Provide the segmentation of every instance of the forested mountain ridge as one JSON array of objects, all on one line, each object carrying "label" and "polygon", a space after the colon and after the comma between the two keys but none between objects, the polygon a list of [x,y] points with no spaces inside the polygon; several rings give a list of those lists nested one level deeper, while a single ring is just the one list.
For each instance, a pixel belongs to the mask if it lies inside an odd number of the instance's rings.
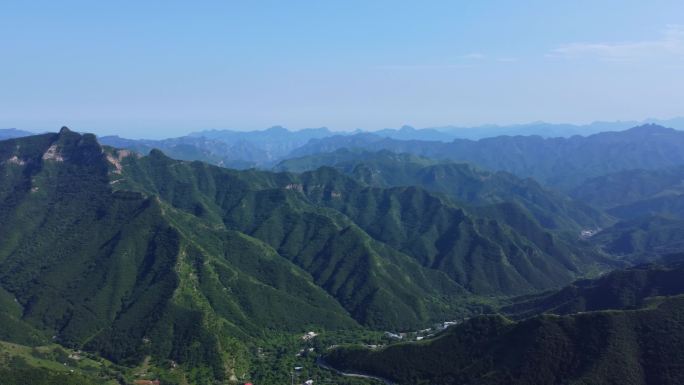
[{"label": "forested mountain ridge", "polygon": [[[273,127],[266,130],[247,132],[224,130],[201,131],[182,137],[159,140],[133,140],[110,136],[99,138],[103,144],[134,150],[146,154],[156,147],[175,159],[199,160],[227,167],[243,169],[253,167],[269,168],[281,161],[304,156],[332,152],[341,149],[363,149],[369,151],[389,150],[395,153],[409,153],[433,159],[446,159],[457,162],[466,162],[491,171],[506,171],[523,178],[531,177],[543,185],[571,193],[587,179],[625,170],[638,169],[650,170],[684,164],[681,154],[684,143],[684,132],[652,124],[646,124],[622,131],[600,132],[588,131],[588,136],[553,134],[553,130],[540,135],[531,135],[534,131],[501,131],[481,129],[491,135],[476,134],[474,140],[458,138],[457,130],[449,131],[430,129],[418,130],[407,127],[370,132],[356,131],[351,133],[335,132],[322,128],[291,131],[281,127]],[[626,128],[622,122],[620,128]]]},{"label": "forested mountain ridge", "polygon": [[684,378],[680,349],[684,340],[684,293],[682,264],[670,266],[650,265],[612,273],[596,280],[582,281],[555,292],[508,307],[504,310],[526,318],[516,322],[499,315],[480,316],[451,327],[434,338],[419,342],[408,342],[374,350],[357,347],[345,347],[332,350],[325,358],[328,363],[341,370],[365,373],[383,377],[401,384],[549,384],[576,383],[598,384],[613,383],[646,384],[679,384]]},{"label": "forested mountain ridge", "polygon": [[523,179],[502,171],[492,172],[479,169],[473,165],[448,161],[440,161],[409,154],[396,154],[386,150],[375,152],[341,149],[334,152],[318,154],[285,160],[277,165],[275,169],[299,172],[315,169],[322,166],[332,166],[353,177],[370,185],[383,187],[400,186],[419,186],[427,190],[445,195],[459,202],[478,206],[514,202],[525,208],[543,227],[553,230],[561,230],[578,232],[582,229],[603,227],[611,223],[610,218],[580,201],[572,199],[560,193],[545,189],[530,178]]},{"label": "forested mountain ridge", "polygon": [[626,256],[633,259],[648,259],[657,254],[661,255],[683,251],[684,247],[680,234],[684,231],[684,167],[679,166],[667,168],[650,170],[641,169],[621,171],[590,179],[570,193],[575,198],[604,209],[605,212],[622,221],[605,228],[593,237],[592,241],[610,254]]},{"label": "forested mountain ridge", "polygon": [[292,153],[290,157],[296,157],[334,151],[343,148],[377,151],[385,149],[397,153],[408,153],[435,159],[446,159],[459,162],[468,162],[489,170],[507,171],[522,177],[531,177],[545,185],[568,191],[583,183],[586,179],[628,169],[654,169],[675,166],[684,164],[684,132],[660,126],[649,124],[618,132],[604,132],[584,137],[578,136],[567,138],[544,138],[537,136],[502,136],[477,140],[456,139],[450,143],[431,141],[409,140],[404,141],[385,138],[368,133],[315,139]]},{"label": "forested mountain ridge", "polygon": [[684,166],[650,170],[643,169],[627,170],[603,175],[586,181],[571,192],[574,197],[595,206],[610,209],[614,207],[627,205],[650,199],[654,199],[684,194]]},{"label": "forested mountain ridge", "polygon": [[243,377],[248,369],[244,340],[268,327],[297,331],[312,323],[331,328],[353,328],[357,325],[334,299],[313,284],[308,274],[275,254],[267,245],[243,234],[213,228],[195,217],[187,224],[186,214],[154,197],[131,191],[113,191],[110,177],[121,172],[120,160],[134,154],[103,149],[91,135],[79,135],[64,129],[59,133],[0,142],[0,165],[3,176],[0,192],[0,230],[4,235],[0,249],[0,283],[9,297],[22,308],[18,311],[3,311],[29,337],[37,330],[65,345],[83,347],[119,362],[134,363],[150,353],[161,366],[168,359],[215,378]]},{"label": "forested mountain ridge", "polygon": [[[138,164],[145,165],[148,175],[162,175],[169,170],[179,173],[159,178],[144,176],[135,179],[153,182],[146,188],[160,193],[169,202],[179,201],[177,194],[178,188],[167,183],[182,184],[182,193],[194,197],[185,209],[207,214],[219,212],[226,225],[264,240],[278,250],[285,246],[292,247],[292,243],[282,244],[289,236],[289,223],[306,215],[311,218],[298,226],[306,229],[314,214],[325,208],[334,208],[324,212],[340,220],[353,222],[374,238],[410,256],[430,268],[446,271],[461,285],[472,288],[477,294],[524,290],[545,285],[553,280],[543,277],[561,273],[556,279],[565,280],[569,271],[579,272],[584,264],[592,258],[588,252],[575,249],[546,231],[514,205],[507,205],[505,210],[482,210],[493,215],[479,217],[430,194],[419,188],[380,188],[367,186],[328,167],[302,174],[274,173],[253,170],[242,172],[222,169],[199,163],[183,163],[170,160],[157,152]],[[484,265],[494,269],[491,273],[513,269],[498,280],[471,277],[473,273],[484,274]],[[515,219],[526,223],[517,230],[508,224]],[[503,270],[497,261],[502,258],[509,259]],[[541,281],[529,280],[536,270]],[[216,209],[208,208],[216,205],[217,197],[222,207]],[[163,167],[153,172],[149,167]],[[282,225],[278,224],[285,218],[290,218]],[[292,218],[292,208],[298,215]],[[540,258],[532,263],[528,258]],[[472,287],[474,278],[479,283]]]},{"label": "forested mountain ridge", "polygon": [[511,305],[506,306],[501,309],[505,314],[518,318],[524,318],[528,316],[543,313],[548,313],[564,315],[582,312],[612,309],[634,309],[644,307],[651,298],[684,294],[684,263],[678,262],[668,264],[656,263],[641,265],[626,269],[616,270],[595,279],[580,280],[557,291],[515,299]]}]

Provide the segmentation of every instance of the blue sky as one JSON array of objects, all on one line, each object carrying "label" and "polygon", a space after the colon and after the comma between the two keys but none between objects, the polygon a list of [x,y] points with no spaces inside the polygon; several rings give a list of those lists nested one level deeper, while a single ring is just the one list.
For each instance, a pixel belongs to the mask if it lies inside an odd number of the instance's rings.
[{"label": "blue sky", "polygon": [[538,121],[581,123],[597,120],[636,120],[684,116],[684,1],[373,1],[2,1],[0,7],[0,126],[52,131],[65,124],[77,130],[134,137],[166,137],[206,128],[259,129],[275,125],[297,128],[326,126],[338,130],[396,127],[405,124],[421,127],[451,125],[505,124]]}]

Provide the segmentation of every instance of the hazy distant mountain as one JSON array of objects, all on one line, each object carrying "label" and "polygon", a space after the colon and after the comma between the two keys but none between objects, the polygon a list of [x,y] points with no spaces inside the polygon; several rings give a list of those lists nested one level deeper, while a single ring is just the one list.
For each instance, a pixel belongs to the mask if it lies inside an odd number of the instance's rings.
[{"label": "hazy distant mountain", "polygon": [[606,211],[610,214],[623,219],[634,219],[647,216],[656,215],[679,219],[684,219],[684,193],[674,193],[641,200],[633,203],[612,207]]},{"label": "hazy distant mountain", "polygon": [[127,139],[116,136],[105,136],[100,138],[101,143],[121,148],[130,149],[145,154],[156,148],[173,158],[185,160],[198,160],[225,167],[242,169],[260,166],[268,167],[278,160],[289,154],[292,150],[303,145],[313,138],[322,138],[334,134],[326,128],[308,129],[297,131],[290,131],[281,127],[273,127],[262,131],[247,131],[213,130],[197,132],[186,136],[159,140],[133,139]]},{"label": "hazy distant mountain", "polygon": [[641,121],[594,122],[582,125],[558,123],[534,122],[521,124],[503,125],[457,126],[452,125],[446,126],[417,129],[410,126],[404,126],[398,129],[386,129],[370,132],[379,136],[402,140],[425,140],[450,142],[455,139],[470,139],[475,140],[500,136],[515,136],[519,135],[528,136],[534,135],[546,138],[561,137],[569,137],[577,135],[586,136],[602,132],[621,131],[644,124],[656,124],[677,129],[684,130],[684,118],[675,118],[666,120],[649,119]]},{"label": "hazy distant mountain", "polygon": [[586,136],[602,132],[621,131],[644,124],[651,123],[684,130],[684,117],[670,120],[623,121],[609,122],[595,122],[585,125],[539,122],[509,125],[455,126],[449,126],[418,128],[407,125],[397,128],[387,128],[379,130],[369,131],[359,129],[349,133],[337,131],[332,131],[326,128],[314,128],[291,131],[280,126],[276,126],[265,130],[249,131],[221,130],[209,130],[193,132],[189,136],[220,140],[229,143],[244,141],[258,143],[266,148],[276,157],[286,155],[291,151],[312,139],[318,139],[338,135],[350,135],[368,133],[381,137],[402,140],[413,140],[450,142],[456,139],[471,139],[475,140],[500,136],[528,136],[535,135],[547,138],[560,137],[569,137],[577,135]]},{"label": "hazy distant mountain", "polygon": [[656,169],[684,164],[684,132],[655,125],[645,125],[618,132],[605,132],[585,137],[577,136],[569,138],[543,138],[539,136],[504,136],[477,140],[457,139],[452,142],[409,140],[404,141],[382,137],[368,133],[315,139],[292,153],[292,157],[308,155],[324,152],[331,152],[341,148],[357,148],[375,151],[386,149],[397,153],[409,153],[435,159],[444,159],[473,163],[486,169],[507,171],[522,177],[532,177],[546,185],[570,190],[589,178],[628,169]]},{"label": "hazy distant mountain", "polygon": [[571,195],[592,205],[609,209],[614,207],[632,204],[642,200],[664,198],[684,194],[684,166],[653,170],[638,169],[634,170],[628,170],[612,173],[589,179],[573,190]]},{"label": "hazy distant mountain", "polygon": [[[419,140],[442,141],[448,142],[458,137],[447,130],[442,130],[430,128],[417,129],[413,127],[405,125],[398,129],[393,129],[389,128],[370,132],[378,136],[401,140]],[[354,133],[359,133],[363,131],[357,131]]]},{"label": "hazy distant mountain", "polygon": [[11,129],[0,129],[0,140],[2,140],[27,136],[33,135],[35,134],[27,131],[20,130],[13,128],[9,128]]},{"label": "hazy distant mountain", "polygon": [[202,137],[193,137],[189,136],[159,140],[133,139],[121,138],[117,136],[105,136],[98,139],[102,144],[131,150],[147,155],[152,149],[159,149],[175,159],[186,160],[197,160],[225,167],[241,169],[253,167],[260,163],[268,161],[266,154],[251,143],[243,141],[230,144],[217,140],[209,139]]},{"label": "hazy distant mountain", "polygon": [[[153,148],[158,148],[174,158],[188,160],[200,160],[226,167],[239,168],[261,167],[268,168],[281,160],[310,153],[331,151],[341,147],[367,147],[371,143],[379,142],[385,139],[390,139],[402,142],[404,146],[411,146],[407,142],[418,141],[418,147],[423,147],[426,141],[457,146],[450,142],[460,143],[465,138],[472,139],[491,138],[503,135],[538,135],[534,137],[567,137],[578,134],[587,135],[600,131],[622,130],[633,126],[636,122],[617,122],[595,123],[584,126],[578,126],[566,124],[550,124],[541,122],[520,125],[468,127],[464,128],[448,127],[418,129],[408,126],[404,126],[398,129],[386,129],[370,132],[358,130],[353,132],[337,132],[324,128],[315,128],[293,131],[277,126],[264,130],[250,131],[220,130],[209,130],[194,132],[187,136],[157,140],[136,140],[120,138],[116,136],[106,136],[101,138],[102,143],[147,153]],[[433,154],[434,151],[426,151],[423,155],[454,159],[448,154]]]},{"label": "hazy distant mountain", "polygon": [[591,179],[582,184],[572,191],[573,196],[595,206],[604,208],[608,213],[622,219],[634,219],[656,215],[677,219],[684,220],[684,166],[653,170],[628,170]]},{"label": "hazy distant mountain", "polygon": [[[602,132],[621,131],[637,126],[649,123],[657,123],[654,121],[646,121],[642,122],[634,121],[618,121],[614,122],[595,122],[584,125],[567,124],[559,123],[535,122],[523,124],[511,125],[486,125],[474,127],[461,127],[449,126],[434,128],[434,129],[454,137],[455,138],[472,139],[474,140],[506,135],[509,136],[515,136],[519,135],[528,136],[534,135],[546,138],[563,137],[569,137],[577,135],[586,136]],[[671,125],[670,121],[662,122],[657,122],[658,124],[684,130],[684,120],[673,120]]]},{"label": "hazy distant mountain", "polygon": [[201,137],[225,143],[231,146],[242,143],[246,143],[262,152],[262,159],[259,163],[279,159],[287,155],[293,150],[305,144],[311,139],[328,137],[335,134],[326,128],[314,128],[291,131],[280,126],[275,126],[265,130],[249,131],[211,130],[196,132],[189,134],[190,137]]}]

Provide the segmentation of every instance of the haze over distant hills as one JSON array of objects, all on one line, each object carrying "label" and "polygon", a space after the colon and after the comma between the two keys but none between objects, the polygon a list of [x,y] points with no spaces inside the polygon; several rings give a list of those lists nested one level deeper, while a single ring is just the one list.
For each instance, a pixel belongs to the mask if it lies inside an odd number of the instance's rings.
[{"label": "haze over distant hills", "polygon": [[[535,122],[521,124],[501,125],[459,126],[452,125],[419,129],[407,125],[397,129],[385,129],[367,132],[383,137],[404,140],[451,141],[455,139],[468,139],[475,140],[500,136],[514,136],[521,135],[526,136],[535,135],[547,138],[560,137],[569,137],[577,135],[584,136],[595,134],[601,132],[620,131],[644,124],[654,124],[684,130],[684,118],[675,118],[666,120],[650,119],[639,121],[594,122],[587,124],[567,124],[559,123]],[[360,133],[364,131],[358,130],[354,133]]]},{"label": "haze over distant hills", "polygon": [[[537,122],[508,125],[484,125],[472,127],[464,127],[452,126],[436,127],[429,129],[447,134],[452,140],[457,138],[474,140],[504,135],[512,136],[521,135],[538,135],[546,138],[559,137],[568,137],[576,135],[586,136],[602,132],[619,131],[646,124],[655,124],[680,130],[684,130],[684,118],[679,117],[665,120],[655,119],[648,119],[641,121],[603,121],[584,124],[572,124]],[[388,138],[402,139],[395,134],[389,133]],[[418,137],[409,139],[422,139]]]},{"label": "haze over distant hills", "polygon": [[678,165],[684,163],[684,132],[655,125],[645,125],[618,132],[605,132],[584,137],[578,136],[567,138],[544,138],[537,136],[502,136],[478,140],[457,139],[451,142],[409,140],[405,141],[381,137],[369,133],[344,136],[335,136],[311,141],[293,152],[291,157],[320,154],[343,148],[356,148],[374,151],[387,150],[398,153],[409,153],[435,159],[448,159],[453,161],[468,162],[490,170],[500,170],[507,171],[522,177],[532,177],[546,185],[561,189],[569,189],[581,183],[588,178],[623,170],[638,168],[652,169]]},{"label": "haze over distant hills", "polygon": [[[348,132],[331,130],[324,127],[295,130],[290,130],[277,126],[262,130],[247,131],[220,129],[197,131],[181,137],[158,139],[128,139],[113,135],[104,135],[99,139],[104,143],[116,146],[129,148],[146,153],[153,148],[159,148],[180,159],[204,160],[213,163],[232,167],[243,168],[268,165],[289,156],[296,149],[304,145],[310,140],[342,135],[349,136],[360,134],[371,134],[375,136],[400,140],[416,140],[450,142],[456,139],[470,139],[475,140],[505,135],[510,136],[522,135],[526,136],[535,135],[547,138],[580,135],[584,136],[607,131],[619,131],[647,123],[652,123],[677,129],[684,129],[684,117],[665,120],[649,119],[642,121],[595,122],[583,125],[536,122],[526,124],[467,126],[447,126],[427,128],[416,128],[409,126],[371,131],[357,130]],[[36,132],[13,129],[0,129],[0,138],[10,138],[30,135]]]},{"label": "haze over distant hills", "polygon": [[12,128],[10,129],[0,129],[0,140],[8,139],[26,136],[33,135],[33,133],[26,131],[25,131]]},{"label": "haze over distant hills", "polygon": [[[227,167],[238,168],[260,167],[268,169],[284,159],[334,151],[341,148],[357,148],[375,151],[384,149],[396,152],[404,152],[436,159],[447,159],[475,164],[486,169],[507,171],[522,177],[532,177],[548,186],[568,190],[583,182],[587,178],[599,176],[606,173],[638,168],[650,169],[678,165],[680,151],[662,150],[667,147],[673,149],[682,144],[682,132],[655,125],[646,125],[639,129],[630,129],[584,136],[545,138],[538,136],[499,136],[473,141],[469,139],[451,139],[435,129],[417,130],[407,127],[397,130],[384,130],[379,133],[335,133],[324,128],[292,131],[277,126],[267,130],[248,132],[226,131],[211,131],[195,133],[189,136],[159,140],[133,140],[110,136],[99,138],[105,144],[134,150],[145,154],[155,147],[176,159],[199,160]],[[607,154],[602,150],[608,143],[616,154]],[[632,146],[643,141],[639,147]],[[418,136],[424,139],[410,139]]]}]

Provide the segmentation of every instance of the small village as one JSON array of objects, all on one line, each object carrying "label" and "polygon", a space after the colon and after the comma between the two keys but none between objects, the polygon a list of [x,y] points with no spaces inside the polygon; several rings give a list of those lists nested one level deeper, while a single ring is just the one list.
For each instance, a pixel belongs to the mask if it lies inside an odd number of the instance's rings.
[{"label": "small village", "polygon": [[[422,341],[433,337],[448,328],[465,322],[468,318],[445,321],[435,324],[431,327],[419,330],[398,332],[392,331],[385,331],[382,335],[382,340],[387,343],[368,343],[362,345],[369,349],[380,349],[388,345],[395,343],[409,341]],[[316,349],[310,345],[320,334],[315,331],[308,331],[298,337],[298,339],[303,345],[294,355],[297,360],[301,360],[316,354]],[[289,374],[290,378],[290,385],[314,385],[316,381],[310,378],[306,378],[307,370],[303,365],[299,364],[292,367]],[[162,383],[157,379],[139,379],[133,381],[132,385],[161,385]],[[338,372],[322,363],[319,357],[316,361],[316,365],[324,369],[334,371],[343,376],[358,376],[354,375]],[[262,348],[256,348],[257,356],[264,358],[265,354]],[[242,382],[241,385],[259,385],[257,381]],[[330,345],[324,350],[330,350],[339,346],[337,345]],[[144,376],[148,373],[144,370],[136,374],[140,376]],[[171,367],[176,368],[177,364],[171,360]],[[143,368],[147,367],[148,363],[144,362]]]},{"label": "small village", "polygon": [[[433,325],[433,327],[411,332],[385,332],[384,336],[392,340],[411,341],[421,341],[434,336],[438,333],[452,326],[465,322],[469,318],[462,318],[464,319],[456,320],[446,321]],[[374,349],[383,346],[371,345],[366,345],[366,347]]]}]

